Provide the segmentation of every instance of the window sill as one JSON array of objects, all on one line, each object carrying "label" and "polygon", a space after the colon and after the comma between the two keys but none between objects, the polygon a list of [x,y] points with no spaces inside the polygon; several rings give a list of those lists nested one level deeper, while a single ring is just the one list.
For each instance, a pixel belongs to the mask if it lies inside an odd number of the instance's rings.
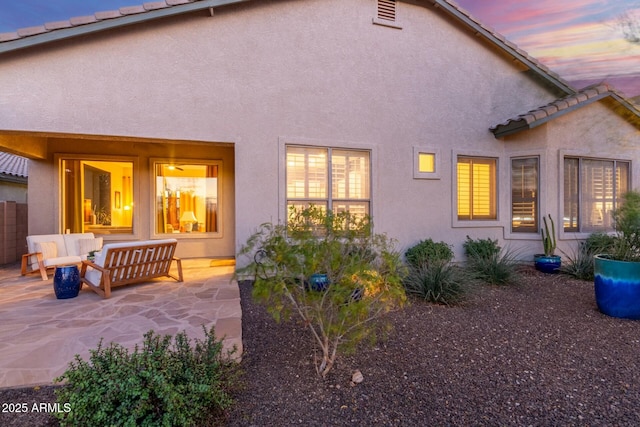
[{"label": "window sill", "polygon": [[154,235],[153,238],[159,238],[164,239],[168,238],[183,239],[219,239],[223,237],[222,232],[189,232],[191,233],[175,231],[172,233],[159,233]]},{"label": "window sill", "polygon": [[468,228],[489,227],[501,227],[504,225],[498,220],[462,220],[454,219],[452,226],[454,228]]}]

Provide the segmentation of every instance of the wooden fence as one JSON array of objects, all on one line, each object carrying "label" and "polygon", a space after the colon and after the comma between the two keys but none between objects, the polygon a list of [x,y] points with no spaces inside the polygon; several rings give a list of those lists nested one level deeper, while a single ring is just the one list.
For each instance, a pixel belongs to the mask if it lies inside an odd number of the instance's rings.
[{"label": "wooden fence", "polygon": [[27,218],[28,209],[26,203],[19,203],[12,201],[0,201],[0,264],[8,264],[16,262],[20,260],[22,254],[27,253],[26,241],[26,237],[28,233]]}]

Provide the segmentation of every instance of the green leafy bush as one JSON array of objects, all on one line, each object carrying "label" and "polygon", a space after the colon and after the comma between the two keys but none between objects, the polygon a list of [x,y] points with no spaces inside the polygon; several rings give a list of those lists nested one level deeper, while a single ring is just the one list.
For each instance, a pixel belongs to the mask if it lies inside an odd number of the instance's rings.
[{"label": "green leafy bush", "polygon": [[593,233],[585,240],[584,244],[584,248],[586,252],[591,254],[606,253],[611,253],[615,245],[615,236],[604,233],[597,232],[599,233]]},{"label": "green leafy bush", "polygon": [[[276,321],[287,318],[293,313],[297,314],[308,328],[323,355],[315,370],[324,377],[332,369],[339,351],[354,351],[358,343],[376,333],[376,325],[373,321],[389,311],[402,306],[406,298],[401,282],[405,269],[393,242],[385,236],[372,234],[370,218],[352,215],[348,212],[334,213],[315,206],[304,209],[290,209],[288,224],[263,224],[255,234],[250,237],[239,253],[251,259],[247,266],[238,270],[237,277],[254,279],[253,295],[256,300],[265,305]],[[314,291],[310,277],[315,274],[326,275],[328,285],[324,291]]]},{"label": "green leafy bush", "polygon": [[238,384],[238,365],[230,359],[233,351],[223,355],[221,342],[215,339],[213,327],[209,331],[204,328],[205,341],[196,340],[194,348],[184,332],[176,335],[172,346],[172,336],[162,337],[150,331],[145,334],[142,350],[137,346],[132,353],[120,345],[112,342],[108,347],[103,347],[101,341],[97,349],[91,350],[90,362],[84,361],[78,354],[63,375],[55,380],[66,384],[55,392],[59,404],[69,403],[71,410],[67,412],[59,412],[55,414],[62,426],[199,426],[220,416],[222,411],[232,404],[230,393]]},{"label": "green leafy bush", "polygon": [[614,259],[633,262],[640,261],[640,192],[634,191],[629,191],[623,195],[623,202],[621,206],[614,211],[615,226],[617,234],[614,243],[613,254]]},{"label": "green leafy bush", "polygon": [[440,304],[451,305],[459,304],[464,301],[469,289],[469,280],[463,269],[447,261],[442,260],[435,262],[425,263],[416,267],[412,266],[409,269],[409,273],[403,282],[407,294],[417,297],[426,301]]},{"label": "green leafy bush", "polygon": [[467,268],[471,276],[486,283],[496,285],[504,285],[512,283],[517,277],[519,261],[516,254],[512,251],[501,248],[498,244],[497,240],[485,239],[479,239],[473,240],[468,236],[463,246],[467,260]]},{"label": "green leafy bush", "polygon": [[490,258],[500,253],[501,248],[498,244],[498,240],[493,240],[489,238],[485,239],[472,239],[468,236],[466,236],[466,240],[463,244],[463,248],[466,256],[479,258],[486,259]]},{"label": "green leafy bush", "polygon": [[405,253],[405,258],[408,264],[413,267],[418,267],[430,263],[443,261],[448,262],[452,261],[454,255],[450,245],[444,242],[435,242],[430,238],[422,241],[408,249]]}]

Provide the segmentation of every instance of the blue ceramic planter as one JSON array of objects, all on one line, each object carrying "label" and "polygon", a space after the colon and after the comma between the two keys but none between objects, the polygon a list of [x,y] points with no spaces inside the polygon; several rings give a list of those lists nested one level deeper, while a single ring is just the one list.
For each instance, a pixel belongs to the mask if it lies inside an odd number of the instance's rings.
[{"label": "blue ceramic planter", "polygon": [[53,285],[55,294],[58,299],[65,299],[77,297],[80,289],[80,282],[79,271],[76,265],[72,265],[70,266],[65,266],[57,267],[55,271]]},{"label": "blue ceramic planter", "polygon": [[536,270],[546,273],[554,274],[559,272],[561,265],[561,256],[546,256],[541,254],[534,256],[534,261]]},{"label": "blue ceramic planter", "polygon": [[640,263],[636,262],[627,262],[610,259],[605,255],[596,255],[594,259],[594,285],[596,302],[598,307],[601,312],[612,317],[632,319],[640,319]]},{"label": "blue ceramic planter", "polygon": [[328,287],[329,283],[328,278],[326,274],[312,274],[309,279],[309,286],[311,290],[316,291],[326,291]]}]

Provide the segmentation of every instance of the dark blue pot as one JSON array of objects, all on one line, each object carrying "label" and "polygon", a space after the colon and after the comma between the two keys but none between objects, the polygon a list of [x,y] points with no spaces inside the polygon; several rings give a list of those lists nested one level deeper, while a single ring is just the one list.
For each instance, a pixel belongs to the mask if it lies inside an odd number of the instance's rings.
[{"label": "dark blue pot", "polygon": [[312,274],[309,279],[309,288],[314,291],[326,291],[328,287],[329,283],[328,278],[326,274]]},{"label": "dark blue pot", "polygon": [[556,256],[534,255],[534,261],[536,270],[546,273],[555,274],[559,272],[561,265],[561,256]]},{"label": "dark blue pot", "polygon": [[632,319],[640,319],[640,262],[627,262],[610,259],[605,255],[596,255],[594,258],[594,286],[596,302],[599,310],[603,313],[612,317]]},{"label": "dark blue pot", "polygon": [[58,299],[65,299],[77,297],[80,289],[80,282],[79,271],[76,265],[69,266],[56,267],[53,284],[55,294]]}]

